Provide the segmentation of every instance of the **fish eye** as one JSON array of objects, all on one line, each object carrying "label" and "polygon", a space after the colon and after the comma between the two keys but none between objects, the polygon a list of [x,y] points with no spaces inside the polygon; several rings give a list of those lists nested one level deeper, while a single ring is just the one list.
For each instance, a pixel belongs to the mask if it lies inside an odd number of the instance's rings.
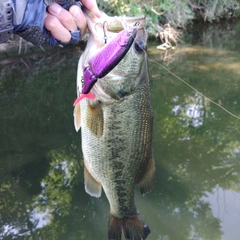
[{"label": "fish eye", "polygon": [[146,45],[144,41],[140,40],[138,41],[136,41],[135,44],[135,48],[138,53],[139,51],[139,53],[144,51],[146,47]]}]

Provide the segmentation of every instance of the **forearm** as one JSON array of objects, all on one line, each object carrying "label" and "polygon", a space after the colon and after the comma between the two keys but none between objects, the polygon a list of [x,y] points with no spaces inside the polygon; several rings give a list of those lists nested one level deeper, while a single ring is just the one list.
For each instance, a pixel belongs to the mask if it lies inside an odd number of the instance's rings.
[{"label": "forearm", "polygon": [[7,41],[11,35],[13,31],[13,14],[12,1],[10,0],[1,0],[0,3],[0,43]]}]

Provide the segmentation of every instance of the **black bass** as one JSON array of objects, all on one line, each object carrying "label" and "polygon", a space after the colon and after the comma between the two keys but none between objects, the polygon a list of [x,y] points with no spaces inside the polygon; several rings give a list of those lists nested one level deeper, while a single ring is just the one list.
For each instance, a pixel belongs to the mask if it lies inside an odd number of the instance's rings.
[{"label": "black bass", "polygon": [[121,31],[130,27],[133,27],[137,29],[134,41],[130,48],[122,60],[106,76],[99,78],[90,90],[91,97],[82,99],[76,105],[74,109],[74,122],[77,132],[81,127],[82,143],[82,149],[84,160],[84,176],[86,192],[95,197],[101,197],[102,187],[110,204],[110,213],[108,231],[108,239],[113,240],[121,240],[122,232],[127,240],[145,240],[150,232],[149,227],[145,224],[137,210],[134,200],[135,185],[138,185],[142,194],[143,195],[151,191],[154,185],[155,169],[155,164],[152,152],[152,131],[153,117],[150,99],[150,95],[148,69],[146,52],[147,40],[147,33],[144,27],[144,17],[132,18],[110,17],[103,13],[100,19],[93,16],[89,12],[85,11],[90,34],[86,48],[79,61],[78,69],[77,90],[78,96],[81,95],[84,70],[88,65],[91,59],[105,47]]}]

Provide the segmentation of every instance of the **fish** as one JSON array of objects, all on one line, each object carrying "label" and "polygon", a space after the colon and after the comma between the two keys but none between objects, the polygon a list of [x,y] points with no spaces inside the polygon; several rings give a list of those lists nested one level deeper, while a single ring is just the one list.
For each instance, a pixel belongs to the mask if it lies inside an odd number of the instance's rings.
[{"label": "fish", "polygon": [[127,240],[145,240],[150,233],[150,229],[142,218],[135,205],[134,196],[136,185],[138,185],[142,196],[152,191],[154,184],[156,170],[152,147],[153,114],[150,97],[150,88],[147,57],[146,51],[147,47],[147,32],[144,26],[144,16],[126,17],[109,16],[103,12],[100,18],[96,18],[89,10],[84,10],[89,30],[89,35],[86,47],[79,60],[77,74],[77,97],[82,95],[84,70],[94,56],[105,48],[120,32],[129,28],[136,28],[136,34],[133,42],[126,54],[118,64],[108,73],[96,81],[89,91],[90,97],[82,97],[75,105],[73,115],[76,132],[81,129],[81,140],[84,163],[84,183],[86,192],[94,197],[100,197],[103,189],[108,200],[110,207],[108,227],[108,240],[121,240],[123,235]]}]

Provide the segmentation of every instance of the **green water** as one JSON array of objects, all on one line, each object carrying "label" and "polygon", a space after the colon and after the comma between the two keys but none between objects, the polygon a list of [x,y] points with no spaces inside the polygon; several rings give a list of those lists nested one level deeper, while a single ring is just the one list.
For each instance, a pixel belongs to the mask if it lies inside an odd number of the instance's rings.
[{"label": "green water", "polygon": [[[1,126],[0,139],[0,239],[67,240],[83,239],[90,240],[107,240],[107,229],[109,210],[109,205],[104,195],[99,199],[91,197],[85,193],[83,183],[83,164],[80,139],[80,134],[75,132],[73,124],[72,104],[75,99],[75,83],[78,53],[73,47],[66,50],[57,49],[45,54],[35,54],[15,59],[9,64],[0,65],[1,72],[0,79],[0,122]],[[148,240],[219,240],[240,240],[240,120],[233,117],[187,86],[160,66],[150,62],[149,69],[151,80],[151,92],[154,115],[154,132],[153,145],[157,171],[155,189],[143,198],[136,189],[136,204],[143,218],[152,230]],[[184,44],[180,44],[177,49],[164,52],[156,49],[157,42],[148,44],[150,57],[164,66],[209,98],[240,117],[240,40],[239,24],[235,23],[213,27],[197,28],[197,30],[189,32]]]}]

